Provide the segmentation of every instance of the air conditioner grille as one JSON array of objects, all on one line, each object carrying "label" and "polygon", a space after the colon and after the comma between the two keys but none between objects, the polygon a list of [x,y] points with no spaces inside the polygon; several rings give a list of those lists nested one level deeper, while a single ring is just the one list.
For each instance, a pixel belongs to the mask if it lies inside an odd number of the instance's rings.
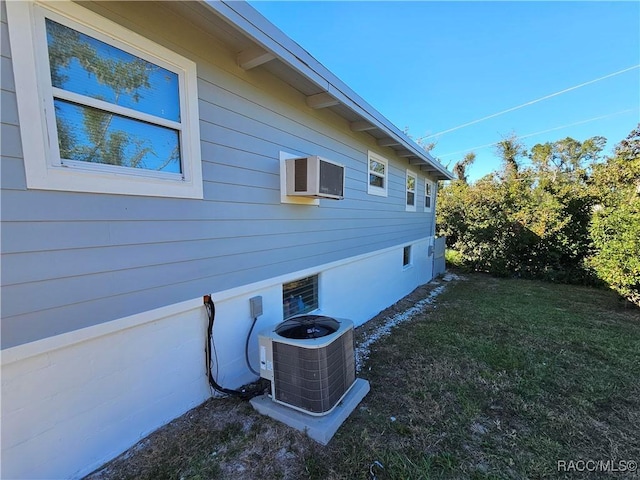
[{"label": "air conditioner grille", "polygon": [[308,162],[307,158],[301,158],[295,160],[295,167],[294,190],[297,192],[305,192],[308,190],[307,183],[307,178]]},{"label": "air conditioner grille", "polygon": [[320,193],[338,196],[343,196],[344,192],[343,185],[344,178],[343,171],[344,171],[343,167],[329,162],[320,161],[319,170],[320,168],[320,182],[319,189]]},{"label": "air conditioner grille", "polygon": [[353,329],[350,329],[324,348],[304,348],[300,346],[273,341],[274,383],[276,400],[289,404],[314,413],[323,413],[332,409],[355,381],[355,368],[353,342]]}]

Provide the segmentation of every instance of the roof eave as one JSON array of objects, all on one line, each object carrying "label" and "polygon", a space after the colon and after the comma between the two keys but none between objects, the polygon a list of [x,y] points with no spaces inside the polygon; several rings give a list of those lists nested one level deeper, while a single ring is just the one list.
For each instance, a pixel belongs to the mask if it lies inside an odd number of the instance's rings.
[{"label": "roof eave", "polygon": [[320,92],[326,93],[345,106],[365,121],[370,123],[387,135],[410,153],[409,159],[410,163],[419,164],[421,169],[440,180],[450,180],[455,177],[443,166],[352,90],[311,55],[291,39],[246,2],[217,0],[201,0],[207,7],[224,20],[238,29],[259,47],[270,53],[293,70],[317,86]]}]

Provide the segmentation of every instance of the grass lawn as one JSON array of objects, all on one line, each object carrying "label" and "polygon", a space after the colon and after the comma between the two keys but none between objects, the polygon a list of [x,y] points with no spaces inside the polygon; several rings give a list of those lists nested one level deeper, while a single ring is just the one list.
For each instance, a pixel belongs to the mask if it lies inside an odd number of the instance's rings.
[{"label": "grass lawn", "polygon": [[[640,460],[640,310],[625,307],[610,291],[468,274],[468,280],[456,283],[438,298],[437,307],[418,320],[398,327],[372,354],[365,373],[373,388],[362,408],[353,415],[335,438],[330,453],[321,461],[311,457],[309,468],[314,477],[367,478],[369,465],[377,459],[385,468],[373,467],[379,479],[462,478],[554,478],[564,475],[558,471],[558,461],[597,460]],[[618,478],[636,478],[632,472],[618,472]],[[566,472],[569,478],[582,478],[586,473]]]},{"label": "grass lawn", "polygon": [[[604,473],[568,470],[594,468],[594,464],[582,461],[612,461],[618,471],[634,465],[618,461],[640,461],[640,310],[625,306],[611,291],[468,274],[465,280],[452,282],[432,306],[412,320],[393,329],[392,334],[375,344],[360,375],[371,382],[371,392],[337,433],[328,447],[323,447],[286,428],[277,426],[278,432],[265,440],[264,426],[277,424],[242,407],[243,415],[253,419],[250,427],[243,429],[241,420],[214,435],[197,457],[183,459],[184,463],[160,476],[179,478],[228,478],[221,466],[238,459],[241,452],[272,441],[272,451],[256,453],[253,466],[236,478],[391,479],[466,478],[477,479],[518,478],[601,478]],[[627,470],[612,474],[610,478],[640,478],[637,473]],[[291,461],[287,470],[273,468],[278,456]],[[567,472],[558,471],[558,461],[563,461]],[[202,444],[197,438],[182,441]],[[171,461],[169,454],[162,454],[163,461]]]}]

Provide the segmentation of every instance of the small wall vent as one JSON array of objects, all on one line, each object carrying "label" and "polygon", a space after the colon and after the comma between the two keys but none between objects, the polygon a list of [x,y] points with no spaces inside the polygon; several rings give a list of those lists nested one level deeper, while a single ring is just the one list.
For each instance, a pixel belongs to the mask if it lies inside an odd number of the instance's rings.
[{"label": "small wall vent", "polygon": [[308,414],[319,416],[329,414],[348,392],[355,382],[355,370],[353,325],[352,321],[315,315],[301,315],[287,320],[277,325],[273,331],[263,333],[259,337],[260,359],[260,375],[271,381],[272,399],[277,402]]},{"label": "small wall vent", "polygon": [[287,195],[335,199],[340,200],[344,198],[345,169],[343,165],[333,162],[318,156],[311,156],[309,157],[286,159],[286,183]]}]

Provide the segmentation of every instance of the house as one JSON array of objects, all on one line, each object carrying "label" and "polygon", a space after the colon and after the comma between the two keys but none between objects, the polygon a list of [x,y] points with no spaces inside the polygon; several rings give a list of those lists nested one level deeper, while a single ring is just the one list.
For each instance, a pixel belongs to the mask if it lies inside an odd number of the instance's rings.
[{"label": "house", "polygon": [[[247,3],[234,1],[154,2],[67,2],[3,1],[1,30],[2,212],[2,478],[76,478],[87,474],[157,428],[211,397],[203,356],[208,319],[202,296],[210,294],[216,306],[214,373],[219,384],[232,389],[257,379],[246,366],[244,344],[252,324],[249,298],[263,297],[256,333],[299,311],[315,311],[352,319],[357,326],[432,277],[436,181],[453,178],[449,172]],[[287,158],[325,159],[343,173],[343,199],[293,195],[287,184]],[[257,363],[257,338],[251,338],[250,358]]]}]

